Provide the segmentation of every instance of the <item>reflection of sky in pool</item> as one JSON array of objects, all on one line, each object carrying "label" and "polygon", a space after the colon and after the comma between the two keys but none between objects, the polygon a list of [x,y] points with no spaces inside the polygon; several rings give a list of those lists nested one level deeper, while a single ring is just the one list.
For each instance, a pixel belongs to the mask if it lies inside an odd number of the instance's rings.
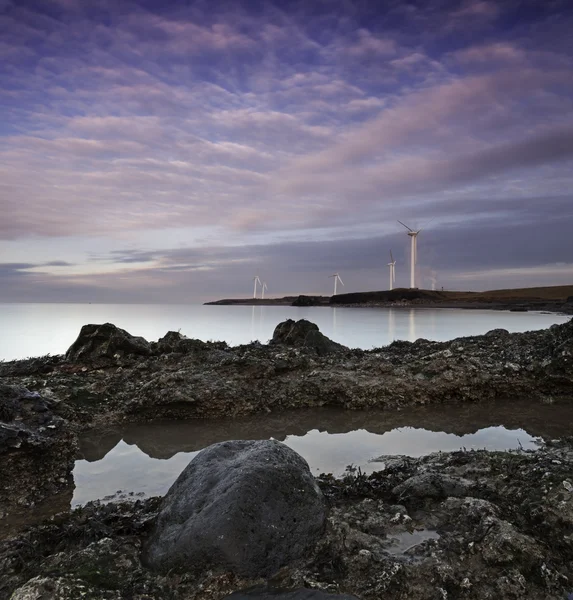
[{"label": "reflection of sky in pool", "polygon": [[[473,449],[503,450],[520,448],[531,449],[536,447],[535,438],[522,429],[507,429],[502,426],[482,428],[473,434],[459,435],[410,427],[401,427],[379,434],[360,429],[344,433],[330,433],[313,429],[304,435],[287,435],[284,443],[299,453],[307,460],[313,473],[330,473],[340,475],[348,465],[360,466],[363,471],[369,472],[382,468],[382,464],[370,461],[383,455],[407,455],[415,457],[438,451],[450,451],[464,448]],[[199,451],[180,452],[167,459],[151,458],[135,445],[129,445],[122,440],[102,459],[92,462],[77,460],[74,472],[76,488],[73,500],[74,505],[81,504],[93,499],[102,498],[120,491],[155,495],[164,494],[189,462]]]}]

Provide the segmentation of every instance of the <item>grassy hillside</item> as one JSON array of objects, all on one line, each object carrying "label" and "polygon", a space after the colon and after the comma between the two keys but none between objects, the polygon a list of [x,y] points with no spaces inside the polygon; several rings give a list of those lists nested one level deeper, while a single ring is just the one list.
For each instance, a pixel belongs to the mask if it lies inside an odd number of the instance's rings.
[{"label": "grassy hillside", "polygon": [[340,294],[331,298],[331,304],[345,304],[387,302],[410,301],[415,300],[442,303],[473,302],[488,303],[547,302],[565,302],[569,297],[573,297],[573,285],[569,286],[560,286],[514,289],[493,290],[481,292],[457,291],[435,291],[429,290],[400,288],[393,290],[363,292]]}]

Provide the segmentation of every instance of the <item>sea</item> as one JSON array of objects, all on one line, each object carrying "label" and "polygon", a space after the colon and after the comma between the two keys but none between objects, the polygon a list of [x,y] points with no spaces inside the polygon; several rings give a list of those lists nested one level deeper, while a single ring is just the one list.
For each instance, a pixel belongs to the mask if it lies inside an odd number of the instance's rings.
[{"label": "sea", "polygon": [[170,331],[179,331],[188,337],[208,341],[224,341],[231,345],[245,344],[257,340],[264,344],[270,339],[277,324],[286,319],[307,319],[317,324],[322,333],[337,342],[353,348],[370,349],[386,345],[395,340],[414,341],[419,338],[440,341],[446,341],[457,337],[482,334],[492,329],[503,328],[511,332],[541,329],[556,323],[566,322],[570,317],[540,312],[517,312],[467,309],[399,308],[373,308],[258,306],[127,304],[6,303],[0,305],[0,360],[11,360],[37,356],[63,354],[74,341],[84,324],[109,322],[149,341],[155,341]]}]

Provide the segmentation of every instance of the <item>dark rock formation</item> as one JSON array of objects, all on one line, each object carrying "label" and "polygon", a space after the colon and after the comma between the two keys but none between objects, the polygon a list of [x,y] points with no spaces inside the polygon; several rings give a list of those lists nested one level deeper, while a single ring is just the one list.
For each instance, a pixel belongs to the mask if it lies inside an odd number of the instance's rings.
[{"label": "dark rock formation", "polygon": [[348,349],[344,346],[334,342],[320,332],[317,325],[304,319],[296,321],[289,319],[279,324],[278,324],[274,331],[273,336],[269,343],[271,345],[282,345],[296,347],[300,347],[314,350],[318,355],[323,356],[330,353],[342,351]]},{"label": "dark rock formation", "polygon": [[151,347],[152,353],[158,355],[176,353],[187,354],[193,352],[200,353],[215,349],[226,349],[228,345],[224,342],[214,342],[206,343],[200,340],[189,338],[179,332],[169,331],[166,335],[161,338],[155,343],[151,343]]},{"label": "dark rock formation", "polygon": [[0,519],[16,511],[26,509],[54,495],[73,490],[72,471],[77,447],[76,436],[70,432],[68,424],[61,418],[52,413],[52,403],[37,392],[32,392],[22,387],[0,384],[0,483]]},{"label": "dark rock formation", "polygon": [[132,354],[141,355],[150,355],[150,344],[143,338],[134,336],[110,323],[100,325],[91,324],[83,326],[78,337],[66,353],[66,359],[70,362],[85,362],[102,358],[110,358]]},{"label": "dark rock formation", "polygon": [[331,594],[318,590],[314,590],[306,588],[302,588],[291,591],[274,591],[258,587],[247,590],[236,592],[226,597],[224,600],[314,600],[358,600],[355,596],[351,596],[346,594]]},{"label": "dark rock formation", "polygon": [[199,418],[281,411],[285,409],[326,405],[353,409],[396,408],[412,405],[524,400],[551,402],[560,398],[571,398],[573,386],[573,320],[544,330],[510,334],[505,330],[493,330],[485,335],[460,338],[445,342],[419,340],[414,343],[402,341],[370,351],[344,348],[322,336],[315,324],[304,321],[287,321],[278,325],[270,345],[255,343],[231,348],[220,342],[214,343],[182,338],[177,334],[170,334],[167,340],[152,345],[150,355],[128,354],[112,358],[67,362],[57,357],[0,363],[0,381],[41,391],[45,396],[60,400],[53,408],[60,415],[75,423],[109,425],[124,421],[148,421],[157,418]]},{"label": "dark rock formation", "polygon": [[305,460],[288,447],[276,441],[229,441],[210,446],[197,455],[179,477],[165,496],[158,519],[144,553],[146,563],[153,568],[163,571],[174,569],[196,570],[202,568],[214,568],[218,570],[230,570],[242,576],[260,577],[272,574],[282,566],[302,556],[321,534],[326,515],[324,501]]},{"label": "dark rock formation", "polygon": [[292,306],[300,307],[304,307],[319,306],[327,303],[328,299],[320,296],[312,296],[300,295],[292,302]]},{"label": "dark rock formation", "polygon": [[468,495],[471,488],[472,482],[467,480],[438,473],[424,473],[426,474],[417,475],[407,480],[393,489],[393,494],[398,497],[399,502],[405,499],[423,499],[427,498],[438,499],[444,499],[450,497],[456,497]]}]

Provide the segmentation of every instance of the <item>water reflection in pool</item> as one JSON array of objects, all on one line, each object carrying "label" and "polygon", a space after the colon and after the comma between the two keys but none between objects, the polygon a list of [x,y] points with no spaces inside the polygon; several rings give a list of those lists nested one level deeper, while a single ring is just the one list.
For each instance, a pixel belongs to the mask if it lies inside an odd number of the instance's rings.
[{"label": "water reflection in pool", "polygon": [[559,437],[567,434],[573,415],[573,405],[508,404],[433,407],[394,412],[374,411],[363,412],[328,409],[315,409],[245,418],[209,421],[165,422],[146,425],[132,425],[88,433],[81,440],[82,459],[77,461],[74,473],[76,488],[73,499],[74,505],[115,494],[120,491],[146,495],[164,494],[189,461],[203,448],[213,443],[231,439],[278,439],[300,453],[308,462],[313,473],[330,472],[339,476],[351,463],[368,472],[382,468],[382,463],[372,461],[383,455],[400,455],[419,456],[437,451],[450,451],[463,448],[472,449],[505,450],[521,448],[534,449],[540,437]]}]

